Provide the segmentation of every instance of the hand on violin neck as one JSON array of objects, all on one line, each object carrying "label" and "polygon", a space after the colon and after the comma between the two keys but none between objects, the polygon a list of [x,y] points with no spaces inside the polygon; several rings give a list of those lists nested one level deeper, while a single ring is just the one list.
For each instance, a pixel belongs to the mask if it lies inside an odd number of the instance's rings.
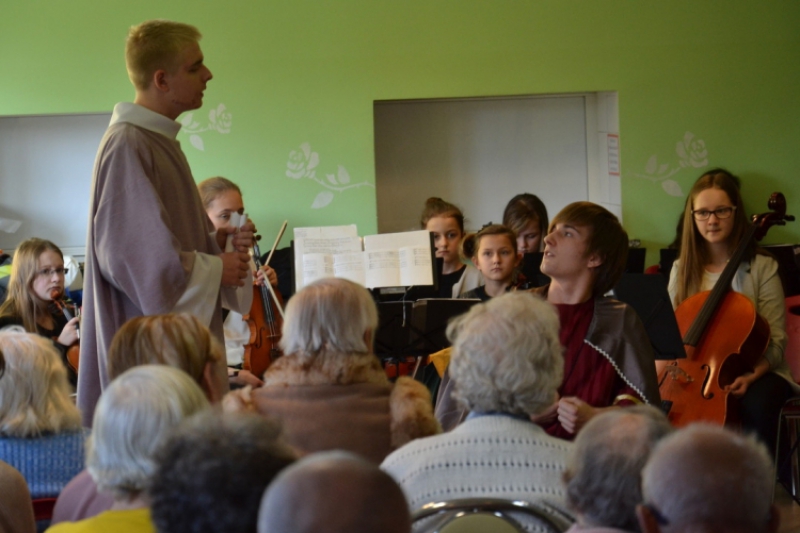
[{"label": "hand on violin neck", "polygon": [[223,266],[220,285],[223,287],[231,287],[244,286],[245,282],[250,266],[250,258],[249,254],[235,251],[219,254],[218,256],[222,260]]},{"label": "hand on violin neck", "polygon": [[271,286],[277,287],[278,283],[277,273],[271,267],[267,266],[263,266],[261,269],[256,272],[256,281],[259,286],[263,285],[265,280],[268,280]]}]

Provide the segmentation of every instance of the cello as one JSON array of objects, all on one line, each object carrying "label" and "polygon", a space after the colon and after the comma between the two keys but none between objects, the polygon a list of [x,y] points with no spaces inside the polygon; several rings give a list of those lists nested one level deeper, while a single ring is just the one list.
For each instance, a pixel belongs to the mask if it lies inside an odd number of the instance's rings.
[{"label": "cello", "polygon": [[[248,370],[260,379],[266,370],[282,353],[279,347],[279,342],[282,335],[283,316],[282,309],[283,303],[280,293],[274,292],[267,279],[262,285],[254,285],[254,298],[250,313],[242,318],[248,323],[250,330],[250,338],[244,352],[243,369]],[[253,258],[259,271],[262,267],[260,250],[256,240],[253,244],[254,251]],[[283,226],[267,259],[264,264],[268,264],[270,259],[286,228],[286,221]]]},{"label": "cello", "polygon": [[738,401],[726,388],[739,376],[751,370],[763,355],[770,341],[770,328],[766,321],[756,313],[755,306],[746,296],[731,290],[731,283],[752,239],[760,242],[770,227],[792,221],[794,217],[786,214],[786,202],[783,194],[778,192],[771,195],[768,205],[772,212],[752,216],[752,222],[712,290],[700,292],[686,299],[676,308],[676,316],[686,352],[686,359],[657,362],[659,389],[663,404],[669,407],[668,418],[675,427],[682,427],[692,422],[703,421],[736,427],[740,423]]}]

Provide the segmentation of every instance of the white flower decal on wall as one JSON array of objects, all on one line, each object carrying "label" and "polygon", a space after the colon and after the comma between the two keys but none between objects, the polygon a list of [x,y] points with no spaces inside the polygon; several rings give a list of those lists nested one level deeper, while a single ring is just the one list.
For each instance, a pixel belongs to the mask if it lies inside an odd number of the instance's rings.
[{"label": "white flower decal on wall", "polygon": [[659,163],[657,155],[652,155],[647,162],[644,174],[635,174],[635,176],[648,180],[654,183],[659,182],[666,193],[672,196],[684,197],[680,184],[670,178],[685,168],[702,168],[708,164],[708,152],[704,140],[695,138],[694,134],[687,131],[682,139],[676,143],[676,153],[679,159],[675,166],[669,162]]},{"label": "white flower decal on wall", "polygon": [[311,209],[319,209],[328,206],[335,197],[334,192],[341,193],[349,189],[366,186],[374,188],[374,184],[365,181],[357,183],[351,183],[351,177],[344,166],[338,164],[337,173],[325,173],[325,180],[317,177],[317,171],[320,161],[318,153],[311,150],[310,144],[306,142],[297,149],[290,152],[287,164],[286,176],[296,180],[307,178],[313,180],[325,189],[318,193],[312,203]]},{"label": "white flower decal on wall", "polygon": [[197,149],[203,151],[204,149],[204,143],[200,134],[209,131],[215,131],[222,134],[226,134],[230,133],[232,124],[232,114],[227,111],[225,104],[221,103],[215,108],[210,110],[208,114],[208,124],[203,126],[198,122],[194,120],[194,112],[186,114],[180,121],[185,132],[189,134],[189,140],[192,146]]}]

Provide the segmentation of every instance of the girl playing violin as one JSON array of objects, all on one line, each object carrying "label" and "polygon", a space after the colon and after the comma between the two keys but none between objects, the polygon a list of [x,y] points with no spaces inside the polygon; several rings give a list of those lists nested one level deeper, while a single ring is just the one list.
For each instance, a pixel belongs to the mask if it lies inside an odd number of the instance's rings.
[{"label": "girl playing violin", "polygon": [[[669,283],[669,293],[675,307],[688,298],[699,292],[712,289],[734,251],[739,245],[749,225],[739,188],[739,179],[723,169],[713,169],[702,175],[696,182],[690,192],[685,205],[679,258],[672,267]],[[741,400],[741,415],[743,429],[756,432],[774,451],[779,411],[792,391],[792,378],[783,355],[787,339],[785,328],[785,301],[777,261],[757,249],[752,241],[732,282],[732,289],[748,297],[755,304],[756,312],[766,320],[770,327],[770,341],[765,353],[752,370],[736,378],[728,387],[729,392]]]},{"label": "girl playing violin", "polygon": [[[36,238],[32,238],[20,243],[14,254],[9,282],[7,299],[0,307],[0,329],[8,325],[21,325],[28,333],[37,333],[52,340],[60,352],[65,365],[67,349],[79,340],[78,325],[79,317],[68,320],[54,303],[54,298],[58,299],[62,298],[67,270],[64,266],[63,254],[55,244],[47,240]],[[77,373],[67,364],[69,381],[74,387],[77,382]]]},{"label": "girl playing violin", "polygon": [[529,193],[524,193],[516,196],[509,201],[503,213],[503,225],[513,230],[516,234],[518,252],[522,254],[540,252],[544,250],[544,237],[547,233],[549,221],[546,207],[538,197]]},{"label": "girl playing violin", "polygon": [[505,226],[494,224],[485,227],[475,234],[467,236],[462,243],[462,249],[465,256],[471,257],[473,262],[484,278],[484,285],[462,294],[461,298],[478,298],[485,301],[516,288],[517,269],[522,256],[518,253],[516,233]]},{"label": "girl playing violin", "polygon": [[[210,219],[216,230],[231,227],[231,215],[235,213],[244,214],[244,208],[241,190],[236,184],[223,177],[214,177],[205,180],[197,185],[203,204]],[[236,384],[260,386],[262,382],[258,377],[245,370],[237,371],[242,365],[244,353],[244,345],[248,343],[250,336],[249,326],[243,319],[242,315],[233,311],[228,311],[224,324],[224,331],[228,366],[232,369],[230,374],[235,376],[231,382]],[[275,271],[267,265],[256,273],[256,282],[262,285],[266,279],[273,287],[277,286],[278,280]],[[251,266],[255,271],[255,264],[251,262]]]},{"label": "girl playing violin", "polygon": [[426,202],[421,219],[421,228],[433,232],[436,251],[436,258],[443,258],[443,270],[439,282],[439,297],[446,298],[456,298],[481,285],[482,281],[480,273],[475,267],[463,263],[459,254],[459,249],[465,234],[464,229],[464,215],[458,207],[437,197],[431,197]]}]

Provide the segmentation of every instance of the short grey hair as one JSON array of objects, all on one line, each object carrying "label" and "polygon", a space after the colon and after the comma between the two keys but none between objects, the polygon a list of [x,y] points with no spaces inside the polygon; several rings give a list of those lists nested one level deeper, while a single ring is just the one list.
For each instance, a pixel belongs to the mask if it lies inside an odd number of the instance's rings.
[{"label": "short grey hair", "polygon": [[34,333],[28,333],[22,327],[14,326],[0,330],[0,350],[5,360],[5,372],[0,381],[0,435],[20,438],[37,437],[43,434],[79,430],[81,426],[80,412],[71,399],[71,388],[68,381],[66,368],[61,356],[51,340]]},{"label": "short grey hair", "polygon": [[148,488],[148,484],[156,468],[154,454],[170,433],[182,420],[208,407],[209,403],[199,385],[184,371],[163,365],[143,365],[127,370],[115,379],[100,397],[94,415],[92,433],[87,445],[87,469],[101,491],[112,493],[117,500],[130,499]]},{"label": "short grey hair", "polygon": [[590,420],[578,434],[569,456],[564,476],[568,504],[579,514],[587,526],[615,528],[627,531],[639,531],[635,506],[641,502],[641,472],[652,450],[658,441],[673,431],[666,416],[657,408],[645,405],[615,409],[601,414]]},{"label": "short grey hair", "polygon": [[770,519],[771,497],[774,484],[772,459],[765,446],[752,435],[743,436],[720,427],[707,424],[693,424],[664,439],[654,450],[642,473],[642,487],[644,502],[656,508],[670,523],[665,531],[682,530],[690,526],[702,526],[716,530],[759,532],[766,531]]},{"label": "short grey hair", "polygon": [[537,414],[552,404],[563,375],[563,349],[559,340],[559,317],[553,305],[530,293],[518,291],[508,293],[472,307],[469,312],[453,320],[447,329],[448,338],[453,342],[449,372],[454,384],[453,396],[471,411],[486,412],[494,411],[521,414]]},{"label": "short grey hair", "polygon": [[282,338],[280,345],[284,353],[308,360],[330,353],[355,354],[367,354],[372,352],[372,346],[365,341],[365,333],[374,332],[378,324],[377,308],[369,292],[363,287],[353,282],[339,278],[323,278],[312,283],[302,289],[290,299],[286,309]]}]

